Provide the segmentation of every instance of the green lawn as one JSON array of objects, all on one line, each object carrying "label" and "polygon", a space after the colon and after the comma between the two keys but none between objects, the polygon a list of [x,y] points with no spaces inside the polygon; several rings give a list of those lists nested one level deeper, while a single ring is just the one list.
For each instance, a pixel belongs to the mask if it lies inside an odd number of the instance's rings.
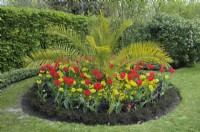
[{"label": "green lawn", "polygon": [[156,120],[152,120],[141,124],[121,126],[109,126],[103,125],[91,126],[87,126],[82,124],[59,122],[54,122],[27,115],[21,112],[20,103],[20,98],[22,94],[26,92],[27,88],[35,79],[35,78],[28,79],[15,84],[6,89],[1,92],[0,101],[0,131],[3,132],[36,132],[41,131],[41,132],[45,131],[50,132],[64,131],[66,132],[71,131],[102,132],[110,131],[119,132],[133,131],[140,132],[150,131],[155,132],[174,132],[181,131],[186,132],[191,131],[193,132],[200,131],[200,63],[196,67],[192,68],[184,68],[177,70],[175,74],[171,77],[171,81],[175,86],[179,88],[182,97],[182,101],[178,107],[167,115],[160,118]]}]

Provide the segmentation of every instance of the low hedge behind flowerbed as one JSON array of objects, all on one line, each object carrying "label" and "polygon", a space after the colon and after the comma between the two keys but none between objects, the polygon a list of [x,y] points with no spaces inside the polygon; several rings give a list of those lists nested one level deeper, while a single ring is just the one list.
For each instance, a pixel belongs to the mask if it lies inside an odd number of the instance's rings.
[{"label": "low hedge behind flowerbed", "polygon": [[39,69],[37,68],[34,68],[30,69],[22,69],[14,70],[7,72],[4,73],[0,75],[0,88],[1,90],[4,86],[5,87],[10,84],[24,79],[37,75],[39,73]]},{"label": "low hedge behind flowerbed", "polygon": [[47,119],[53,120],[57,120],[70,122],[74,122],[83,123],[89,125],[101,124],[114,125],[124,125],[131,124],[140,123],[153,119],[155,119],[165,114],[170,111],[178,105],[181,99],[178,90],[172,86],[168,89],[164,95],[158,98],[153,102],[146,104],[143,108],[137,109],[131,109],[129,112],[127,111],[122,112],[117,114],[113,113],[109,115],[106,113],[108,112],[94,113],[88,110],[85,114],[81,108],[74,110],[67,110],[63,107],[62,107],[58,109],[52,100],[47,100],[47,102],[46,103],[42,103],[35,95],[35,89],[36,85],[34,85],[30,88],[28,93],[24,95],[22,103],[22,107],[25,112],[27,113]]}]

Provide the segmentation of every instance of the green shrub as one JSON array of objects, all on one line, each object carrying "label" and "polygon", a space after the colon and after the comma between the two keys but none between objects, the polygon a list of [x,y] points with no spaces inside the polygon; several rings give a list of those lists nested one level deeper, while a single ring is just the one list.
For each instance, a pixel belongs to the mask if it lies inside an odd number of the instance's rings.
[{"label": "green shrub", "polygon": [[0,88],[2,88],[10,84],[24,79],[37,75],[39,73],[39,69],[37,68],[34,68],[30,69],[20,69],[7,72],[4,72],[4,73],[0,75]]},{"label": "green shrub", "polygon": [[80,34],[86,34],[88,31],[87,26],[88,28],[88,21],[87,17],[77,15],[67,14],[62,12],[48,11],[32,9],[22,8],[4,7],[0,7],[0,33],[0,41],[1,53],[0,57],[2,61],[0,67],[0,73],[6,71],[12,68],[20,68],[22,65],[22,55],[29,55],[30,52],[36,50],[40,48],[45,48],[55,43],[58,45],[66,41],[55,36],[48,37],[44,32],[46,26],[50,24],[61,24],[67,27],[71,28],[75,30]]},{"label": "green shrub", "polygon": [[149,40],[159,42],[164,45],[164,47],[166,50],[174,60],[174,67],[178,67],[195,64],[198,59],[199,59],[198,50],[200,47],[200,33],[199,35],[200,29],[200,24],[196,22],[198,21],[192,20],[186,20],[177,16],[171,16],[163,14],[159,14],[161,15],[155,16],[153,20],[147,24],[146,29],[150,34],[150,38],[148,38]]}]

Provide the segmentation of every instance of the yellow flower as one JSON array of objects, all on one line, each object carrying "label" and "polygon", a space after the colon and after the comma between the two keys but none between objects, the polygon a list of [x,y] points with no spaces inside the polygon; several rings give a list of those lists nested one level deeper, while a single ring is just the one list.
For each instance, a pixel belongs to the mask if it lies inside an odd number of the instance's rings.
[{"label": "yellow flower", "polygon": [[58,71],[59,76],[62,77],[65,75],[60,71]]},{"label": "yellow flower", "polygon": [[63,78],[61,78],[57,79],[61,82],[63,82]]},{"label": "yellow flower", "polygon": [[91,93],[95,93],[97,91],[95,89],[91,89],[90,91]]},{"label": "yellow flower", "polygon": [[134,91],[131,92],[131,95],[134,95],[138,92],[134,90]]},{"label": "yellow flower", "polygon": [[74,79],[73,85],[76,85],[76,81]]},{"label": "yellow flower", "polygon": [[131,85],[129,84],[125,84],[125,87],[128,89],[132,88],[131,87]]},{"label": "yellow flower", "polygon": [[89,96],[89,98],[90,100],[94,98],[93,96]]},{"label": "yellow flower", "polygon": [[94,88],[94,85],[89,84],[89,88],[91,89]]},{"label": "yellow flower", "polygon": [[139,77],[141,80],[146,79],[146,76],[144,75],[140,75]]},{"label": "yellow flower", "polygon": [[49,74],[49,71],[46,71],[47,74]]},{"label": "yellow flower", "polygon": [[153,91],[154,90],[153,85],[149,85],[149,91]]},{"label": "yellow flower", "polygon": [[127,65],[125,69],[129,71],[130,69],[130,65]]},{"label": "yellow flower", "polygon": [[137,83],[132,80],[129,82],[131,86],[137,87],[138,86]]},{"label": "yellow flower", "polygon": [[43,82],[41,80],[37,80],[37,84],[41,84]]},{"label": "yellow flower", "polygon": [[106,82],[105,81],[101,81],[101,84],[104,86],[106,86]]},{"label": "yellow flower", "polygon": [[64,92],[64,90],[61,86],[58,90],[60,92]]},{"label": "yellow flower", "polygon": [[40,70],[40,73],[44,73],[45,71]]},{"label": "yellow flower", "polygon": [[77,89],[73,88],[72,87],[71,92],[75,93],[73,92],[76,92],[76,90]]},{"label": "yellow flower", "polygon": [[102,93],[98,93],[98,96],[102,96]]},{"label": "yellow flower", "polygon": [[91,78],[91,76],[84,72],[84,76],[89,79]]},{"label": "yellow flower", "polygon": [[151,74],[147,73],[146,72],[146,76],[149,76]]},{"label": "yellow flower", "polygon": [[50,74],[46,74],[47,79],[48,78],[51,78],[51,75]]},{"label": "yellow flower", "polygon": [[98,91],[101,93],[105,90],[103,88]]},{"label": "yellow flower", "polygon": [[40,77],[42,77],[42,74],[40,73],[37,75]]},{"label": "yellow flower", "polygon": [[118,90],[114,89],[113,92],[114,95],[118,95],[119,94]]},{"label": "yellow flower", "polygon": [[82,70],[84,72],[88,70],[86,67],[83,67]]},{"label": "yellow flower", "polygon": [[85,82],[84,79],[83,81],[82,79],[81,84],[83,84],[84,86]]},{"label": "yellow flower", "polygon": [[169,79],[169,76],[167,75],[165,75],[165,79]]},{"label": "yellow flower", "polygon": [[159,81],[159,79],[154,79],[153,82],[158,83]]},{"label": "yellow flower", "polygon": [[77,91],[81,93],[82,92],[82,88],[78,88]]}]

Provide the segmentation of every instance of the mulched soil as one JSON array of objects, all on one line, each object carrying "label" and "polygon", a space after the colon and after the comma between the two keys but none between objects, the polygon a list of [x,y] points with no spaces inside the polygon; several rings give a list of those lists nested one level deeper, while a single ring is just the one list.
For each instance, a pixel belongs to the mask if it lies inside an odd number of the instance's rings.
[{"label": "mulched soil", "polygon": [[41,103],[34,95],[34,91],[30,89],[33,89],[34,85],[32,87],[31,85],[29,92],[26,93],[22,98],[21,105],[24,112],[32,116],[34,116],[45,119],[53,121],[58,121],[71,122],[82,123],[88,125],[106,124],[109,125],[120,125],[137,124],[148,121],[149,120],[156,119],[172,111],[180,103],[181,99],[179,92],[176,88],[172,87],[162,96],[155,101],[154,103],[150,103],[148,104],[144,107],[140,109],[133,109],[132,108],[130,112],[125,111],[118,114],[112,113],[108,116],[107,112],[103,112],[95,114],[95,113],[89,111],[85,113],[84,113],[82,109],[70,110],[66,110],[65,108],[61,108],[58,110],[52,102],[51,98],[49,98],[45,104]]}]

